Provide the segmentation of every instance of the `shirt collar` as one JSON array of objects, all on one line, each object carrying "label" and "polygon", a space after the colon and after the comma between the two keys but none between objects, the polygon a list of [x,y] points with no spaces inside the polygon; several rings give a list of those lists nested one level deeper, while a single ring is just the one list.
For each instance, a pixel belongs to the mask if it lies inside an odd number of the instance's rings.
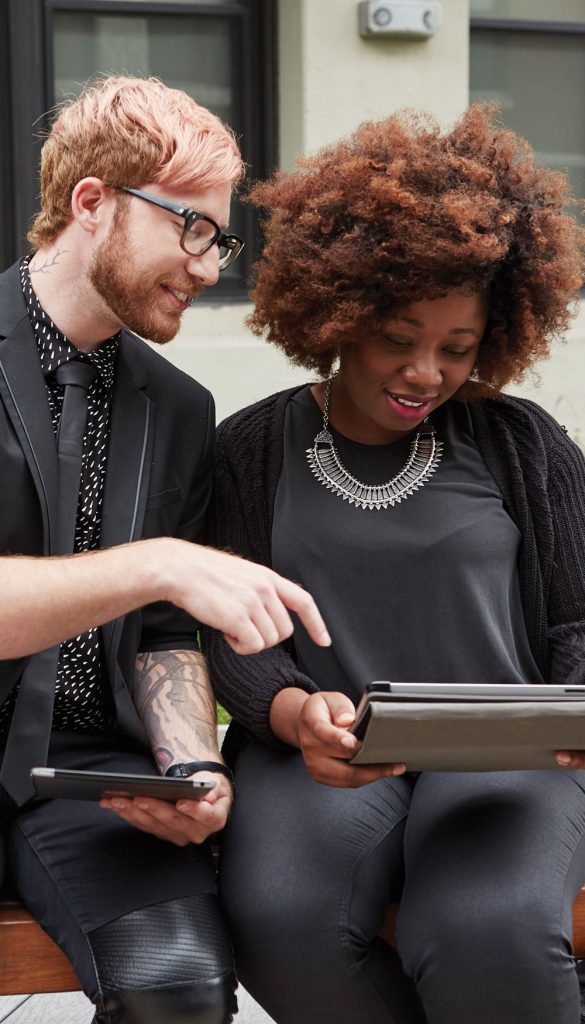
[{"label": "shirt collar", "polygon": [[110,391],[113,385],[115,361],[120,342],[120,331],[106,340],[90,353],[82,353],[63,333],[54,323],[42,307],[34,290],[28,266],[31,256],[22,260],[20,264],[20,274],[23,293],[39,354],[43,374],[46,378],[53,374],[59,366],[74,358],[78,358],[93,364],[97,370],[101,381]]}]

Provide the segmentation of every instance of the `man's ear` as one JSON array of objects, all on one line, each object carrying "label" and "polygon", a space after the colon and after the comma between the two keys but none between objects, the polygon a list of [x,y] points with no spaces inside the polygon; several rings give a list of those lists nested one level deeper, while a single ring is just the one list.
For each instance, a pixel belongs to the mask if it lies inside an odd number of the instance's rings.
[{"label": "man's ear", "polygon": [[82,229],[93,234],[105,223],[105,218],[109,221],[112,211],[114,202],[112,190],[107,187],[101,179],[94,177],[87,177],[80,180],[73,189],[71,200],[71,206],[72,216]]}]

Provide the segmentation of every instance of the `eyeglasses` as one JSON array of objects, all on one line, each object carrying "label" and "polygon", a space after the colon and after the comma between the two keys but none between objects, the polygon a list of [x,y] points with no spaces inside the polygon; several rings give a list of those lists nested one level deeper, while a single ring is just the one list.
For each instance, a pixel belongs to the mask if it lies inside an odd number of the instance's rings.
[{"label": "eyeglasses", "polygon": [[140,190],[128,187],[109,184],[109,187],[135,196],[161,208],[183,219],[184,227],[180,240],[181,248],[190,255],[200,256],[207,252],[216,243],[219,248],[219,270],[223,271],[233,263],[242,250],[245,243],[239,236],[232,234],[224,234],[213,219],[189,207],[185,207],[165,199]]}]

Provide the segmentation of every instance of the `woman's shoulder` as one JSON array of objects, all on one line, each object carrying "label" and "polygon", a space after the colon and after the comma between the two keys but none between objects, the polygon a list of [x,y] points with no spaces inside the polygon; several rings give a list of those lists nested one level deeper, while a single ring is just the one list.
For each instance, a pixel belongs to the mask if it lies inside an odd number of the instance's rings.
[{"label": "woman's shoulder", "polygon": [[257,433],[261,435],[277,427],[280,418],[284,416],[289,400],[307,385],[300,385],[275,393],[231,414],[218,425],[217,432],[218,444],[228,444],[245,438],[247,445],[250,441],[250,437]]},{"label": "woman's shoulder", "polygon": [[583,453],[577,444],[569,436],[565,426],[561,424],[548,412],[534,401],[507,394],[502,394],[496,397],[483,398],[468,405],[477,442],[482,450],[491,452],[494,458],[503,459],[514,458],[529,472],[545,475],[556,472],[576,474],[581,478],[585,469]]},{"label": "woman's shoulder", "polygon": [[555,438],[560,442],[569,441],[566,428],[541,406],[529,399],[504,393],[497,396],[483,398],[470,404],[470,413],[474,420],[483,422],[488,429],[490,425],[514,431],[521,429],[523,436],[526,432],[540,435],[544,438]]}]

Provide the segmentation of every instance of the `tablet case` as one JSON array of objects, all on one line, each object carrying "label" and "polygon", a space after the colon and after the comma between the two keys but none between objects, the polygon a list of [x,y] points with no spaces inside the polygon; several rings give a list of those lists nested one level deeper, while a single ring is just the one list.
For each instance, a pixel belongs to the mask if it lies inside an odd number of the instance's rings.
[{"label": "tablet case", "polygon": [[409,771],[487,771],[560,769],[554,755],[556,750],[585,750],[585,701],[580,699],[568,701],[528,701],[516,700],[504,702],[474,700],[462,701],[411,699],[377,699],[372,695],[363,715],[362,727],[355,732],[363,740],[361,750],[351,759],[354,764],[383,763],[404,763]]}]

